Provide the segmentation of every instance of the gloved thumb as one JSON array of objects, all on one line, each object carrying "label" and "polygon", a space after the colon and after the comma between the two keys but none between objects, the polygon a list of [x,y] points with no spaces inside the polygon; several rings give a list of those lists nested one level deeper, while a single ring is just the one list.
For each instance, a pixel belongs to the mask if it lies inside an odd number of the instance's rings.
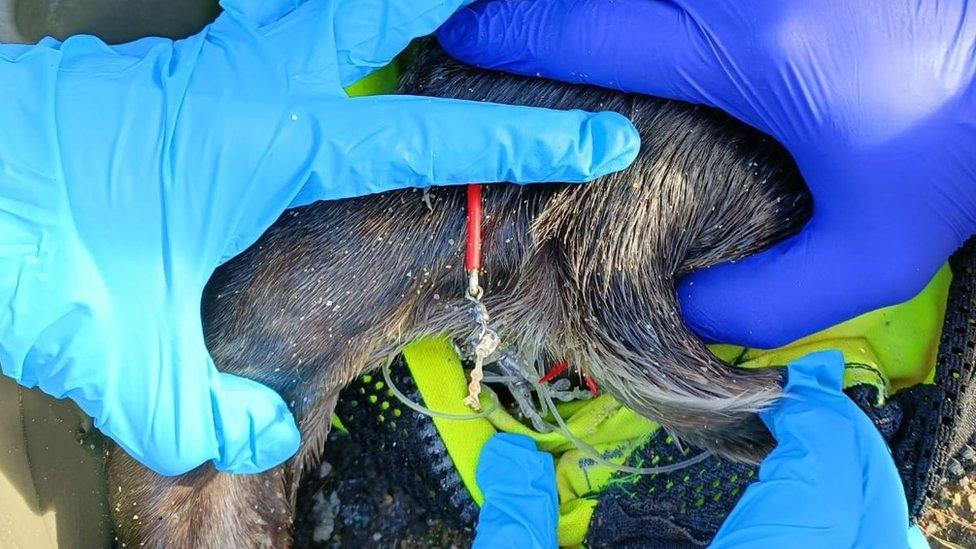
[{"label": "gloved thumb", "polygon": [[691,329],[708,342],[740,344],[751,347],[768,349],[781,346],[869,311],[908,300],[922,290],[941,265],[940,255],[931,253],[912,253],[928,249],[915,241],[921,233],[904,226],[906,220],[897,220],[903,226],[893,229],[874,220],[861,222],[853,209],[845,216],[815,216],[800,233],[758,254],[691,273],[678,284],[678,295],[685,321]]},{"label": "gloved thumb", "polygon": [[213,408],[219,452],[219,457],[213,461],[216,469],[233,473],[258,473],[279,465],[297,452],[300,444],[300,435],[291,412],[277,393],[262,384],[230,374],[220,373],[212,389]]},{"label": "gloved thumb", "polygon": [[180,315],[186,321],[182,323],[173,318],[156,326],[133,327],[131,334],[123,334],[123,338],[134,343],[128,350],[125,363],[139,366],[111,373],[102,399],[73,398],[96,419],[96,425],[139,461],[161,475],[179,475],[210,461],[219,470],[234,473],[258,473],[275,467],[294,455],[299,448],[300,436],[293,417],[280,395],[262,384],[229,374],[218,372],[205,346],[199,313]]}]

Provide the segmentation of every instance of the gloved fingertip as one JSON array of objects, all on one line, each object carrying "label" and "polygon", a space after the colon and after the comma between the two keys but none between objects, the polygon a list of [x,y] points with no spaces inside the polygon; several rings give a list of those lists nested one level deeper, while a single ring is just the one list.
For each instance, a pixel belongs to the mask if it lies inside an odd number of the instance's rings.
[{"label": "gloved fingertip", "polygon": [[277,466],[293,456],[299,449],[301,436],[292,413],[278,394],[257,382],[226,374],[221,374],[219,391],[215,391],[214,406],[220,455],[213,463],[218,470],[234,473],[249,474],[262,472]]},{"label": "gloved fingertip", "polygon": [[[801,407],[808,406],[814,401],[821,403],[828,402],[837,402],[850,403],[843,393],[845,366],[843,352],[836,350],[826,350],[809,354],[787,365],[787,378],[783,391],[785,396],[772,406],[760,412],[760,417],[770,429],[776,432],[775,424],[778,416],[790,409],[796,417],[800,417],[796,404]],[[801,400],[797,401],[798,396]],[[835,400],[839,397],[840,401]]]},{"label": "gloved fingertip", "polygon": [[717,289],[710,287],[710,279],[706,276],[702,276],[700,272],[694,272],[679,280],[676,291],[681,309],[682,317],[686,325],[707,344],[728,343],[745,344],[744,338],[728,337],[723,330],[724,323],[718,311],[711,311],[708,304],[718,300],[711,298]]},{"label": "gloved fingertip", "polygon": [[496,434],[489,439],[484,448],[490,448],[493,450],[504,450],[504,446],[515,446],[533,451],[537,450],[536,442],[531,438],[525,435],[521,435],[513,433],[503,433]]},{"label": "gloved fingertip", "polygon": [[554,462],[551,455],[538,451],[533,440],[522,435],[495,434],[484,447],[478,463],[476,479],[485,496],[479,519],[474,547],[494,547],[512,544],[521,547],[557,547],[556,536],[559,500],[556,486]]},{"label": "gloved fingertip", "polygon": [[788,379],[785,389],[786,393],[794,392],[800,387],[811,387],[821,389],[826,389],[832,392],[838,392],[842,390],[844,377],[845,365],[843,353],[838,350],[827,350],[809,354],[793,362],[788,365]]},{"label": "gloved fingertip", "polygon": [[837,297],[841,292],[854,293],[857,286],[850,287],[851,278],[845,270],[835,268],[838,263],[836,245],[831,249],[831,241],[809,224],[800,233],[765,250],[744,258],[715,265],[693,272],[678,282],[678,295],[685,323],[706,342],[734,344],[761,349],[776,349],[845,319],[843,313],[851,296]]},{"label": "gloved fingertip", "polygon": [[554,479],[554,467],[551,455],[538,450],[535,441],[523,435],[500,433],[495,435],[485,444],[479,457],[476,476],[479,485],[498,487],[499,479],[504,479],[504,483],[522,483],[533,484],[532,479],[539,477],[548,479],[551,475]]},{"label": "gloved fingertip", "polygon": [[910,527],[908,531],[908,545],[909,549],[929,549],[930,546],[924,534],[919,526],[916,524]]},{"label": "gloved fingertip", "polygon": [[264,426],[260,431],[252,434],[248,450],[231,454],[224,451],[219,461],[215,461],[215,466],[218,470],[238,474],[252,474],[264,472],[284,463],[298,452],[301,438],[293,417],[289,414],[288,418],[282,418]]},{"label": "gloved fingertip", "polygon": [[437,31],[437,37],[443,49],[450,55],[454,57],[476,65],[480,57],[479,52],[483,46],[480,41],[481,36],[479,20],[476,12],[470,8],[464,7],[455,12]]},{"label": "gloved fingertip", "polygon": [[582,181],[589,181],[629,167],[636,159],[641,147],[641,136],[631,121],[625,117],[615,112],[600,112],[592,115],[583,125],[581,129],[581,146],[587,146],[591,143],[592,153],[591,164],[589,170],[582,173]]}]

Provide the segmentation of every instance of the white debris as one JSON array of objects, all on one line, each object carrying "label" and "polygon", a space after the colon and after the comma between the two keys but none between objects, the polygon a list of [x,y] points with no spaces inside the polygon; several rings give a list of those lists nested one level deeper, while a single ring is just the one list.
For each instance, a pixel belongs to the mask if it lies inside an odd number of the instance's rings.
[{"label": "white debris", "polygon": [[340,506],[340,501],[336,492],[331,492],[327,501],[320,491],[314,497],[314,504],[312,512],[316,525],[313,535],[313,541],[321,543],[328,542],[335,530],[335,520],[339,512]]}]

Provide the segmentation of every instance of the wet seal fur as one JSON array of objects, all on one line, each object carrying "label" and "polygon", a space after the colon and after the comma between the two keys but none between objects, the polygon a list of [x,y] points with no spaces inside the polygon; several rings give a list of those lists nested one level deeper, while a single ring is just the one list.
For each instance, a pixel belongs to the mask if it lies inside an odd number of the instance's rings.
[{"label": "wet seal fur", "polygon": [[[426,49],[400,84],[402,93],[550,107],[617,111],[631,118],[643,136],[642,151],[632,168],[585,186],[486,187],[484,243],[486,303],[502,339],[531,353],[548,349],[585,368],[604,389],[646,417],[659,422],[683,443],[734,459],[756,462],[770,446],[771,437],[754,413],[779,397],[782,372],[776,369],[748,371],[722,364],[682,323],[674,282],[691,270],[742,257],[796,231],[809,216],[810,201],[791,159],[774,141],[711,109],[594,88],[487,72],[460,65],[435,47]],[[207,342],[219,369],[255,379],[277,390],[292,407],[304,438],[298,455],[286,464],[258,476],[220,474],[207,464],[181,477],[166,478],[150,473],[116,447],[109,459],[109,491],[119,539],[128,546],[174,547],[289,546],[297,486],[303,469],[319,459],[339,391],[352,380],[382,364],[413,339],[445,332],[464,338],[472,329],[463,273],[465,189],[436,188],[430,209],[419,191],[399,191],[371,197],[316,204],[287,212],[255,245],[221,269],[209,284],[204,306]]]}]

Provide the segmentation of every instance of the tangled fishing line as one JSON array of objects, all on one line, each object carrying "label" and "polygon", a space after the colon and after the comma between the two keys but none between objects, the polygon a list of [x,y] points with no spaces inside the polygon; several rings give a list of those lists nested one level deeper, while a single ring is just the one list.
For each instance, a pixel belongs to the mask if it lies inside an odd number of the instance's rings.
[{"label": "tangled fishing line", "polygon": [[[465,249],[465,270],[468,276],[465,295],[470,302],[478,334],[472,345],[474,366],[465,403],[474,411],[463,414],[455,414],[433,410],[413,401],[396,386],[390,373],[390,361],[383,363],[383,378],[392,394],[411,410],[429,417],[462,421],[488,417],[502,406],[497,394],[482,383],[503,383],[514,397],[522,415],[531,421],[534,428],[540,432],[558,431],[581,452],[596,463],[622,472],[642,475],[668,473],[696,464],[712,455],[706,451],[680,462],[654,467],[635,467],[611,462],[593,447],[575,435],[566,423],[552,398],[552,392],[543,384],[546,376],[541,376],[536,367],[522,367],[497,350],[501,341],[498,334],[488,326],[488,312],[482,300],[484,293],[478,278],[481,267],[481,237],[482,215],[481,185],[468,185],[467,245]],[[484,375],[484,366],[488,364],[497,364],[503,370],[501,375]],[[484,388],[492,403],[483,410],[479,396]],[[551,416],[555,421],[555,426],[546,419]],[[536,395],[538,409],[533,401],[532,394]],[[495,356],[494,362],[488,360]]]},{"label": "tangled fishing line", "polygon": [[[465,295],[472,304],[472,313],[479,332],[472,346],[474,367],[471,373],[468,396],[463,400],[474,411],[463,414],[454,414],[433,410],[412,400],[394,384],[390,371],[390,360],[383,364],[382,372],[387,388],[407,407],[428,417],[452,420],[470,420],[488,417],[502,406],[497,394],[489,388],[484,387],[492,402],[483,410],[479,396],[483,389],[482,383],[503,383],[514,398],[522,415],[531,421],[535,429],[540,432],[558,431],[586,456],[595,462],[618,471],[634,474],[659,474],[673,472],[698,463],[711,455],[706,451],[682,461],[662,466],[648,467],[636,467],[615,463],[607,459],[593,447],[575,435],[568,426],[554,402],[550,389],[542,384],[545,376],[541,376],[533,360],[532,366],[522,366],[521,362],[511,360],[503,353],[497,353],[501,339],[489,325],[489,316],[483,301],[484,291],[480,285],[482,205],[480,185],[469,185],[467,201],[468,218],[465,268],[468,276]],[[484,365],[496,364],[503,370],[501,375],[484,375]],[[538,409],[533,402],[532,393],[537,397]],[[546,419],[551,416],[555,421],[555,426]]]},{"label": "tangled fishing line", "polygon": [[[651,467],[635,467],[616,463],[604,457],[598,450],[575,435],[568,426],[554,402],[549,390],[537,380],[529,377],[523,379],[513,376],[484,376],[484,383],[501,383],[507,386],[513,394],[518,389],[517,384],[528,382],[539,399],[543,409],[530,416],[536,429],[541,431],[539,423],[541,421],[545,429],[559,432],[587,457],[599,464],[622,472],[634,474],[660,474],[673,472],[698,463],[709,457],[710,453],[702,452],[688,459],[668,465]],[[401,391],[393,381],[390,369],[392,364],[388,361],[383,364],[382,372],[386,385],[396,398],[409,408],[428,417],[451,420],[470,420],[486,418],[494,413],[502,406],[499,398],[494,391],[486,387],[484,391],[492,402],[484,409],[463,414],[449,413],[431,409],[416,402]],[[555,425],[542,418],[550,416],[555,420]]]}]

